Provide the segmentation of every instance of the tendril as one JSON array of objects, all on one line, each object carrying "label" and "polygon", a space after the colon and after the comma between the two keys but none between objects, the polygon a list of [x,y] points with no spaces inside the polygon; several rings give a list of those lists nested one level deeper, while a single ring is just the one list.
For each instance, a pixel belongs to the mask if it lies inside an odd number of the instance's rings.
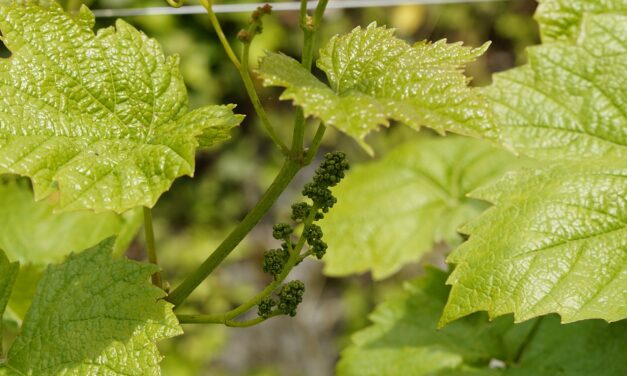
[{"label": "tendril", "polygon": [[184,0],[166,0],[166,1],[171,7],[178,8],[182,6],[184,2]]}]

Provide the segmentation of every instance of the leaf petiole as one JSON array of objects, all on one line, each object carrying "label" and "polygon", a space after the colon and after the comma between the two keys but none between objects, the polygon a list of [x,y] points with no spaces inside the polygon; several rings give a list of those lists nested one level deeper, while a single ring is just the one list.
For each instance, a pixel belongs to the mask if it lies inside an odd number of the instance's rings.
[{"label": "leaf petiole", "polygon": [[[153,225],[152,220],[152,209],[147,207],[143,207],[144,221],[144,226],[146,246],[148,257],[149,262],[156,265],[159,265],[157,256],[155,242]],[[161,277],[161,273],[158,271],[153,274],[151,278],[154,285],[160,288],[163,288],[163,285]]]},{"label": "leaf petiole", "polygon": [[249,57],[250,43],[244,43],[242,51],[242,58],[241,65],[239,69],[241,76],[247,92],[255,110],[264,127],[273,141],[281,150],[284,155],[289,155],[290,151],[283,141],[278,136],[267,115],[255,89],[254,84],[250,75],[249,66]]},{"label": "leaf petiole", "polygon": [[[304,34],[303,53],[302,52],[301,64],[306,70],[311,70],[313,62],[313,56],[315,37],[321,20],[329,0],[324,0],[319,2],[314,13],[313,19],[307,15],[307,0],[301,0],[300,17],[300,26]],[[295,158],[300,158],[303,151],[304,143],[304,135],[305,117],[302,108],[298,107],[297,109],[292,140],[292,153]]]},{"label": "leaf petiole", "polygon": [[258,116],[271,139],[281,150],[284,155],[289,155],[289,150],[283,141],[279,138],[266,113],[257,94],[249,72],[248,62],[248,58],[250,43],[244,43],[242,55],[242,62],[238,59],[223,31],[217,17],[212,8],[213,0],[201,0],[201,3],[206,10],[212,25],[223,47],[229,58],[238,71],[241,77],[248,95]]},{"label": "leaf petiole", "polygon": [[266,320],[280,315],[278,312],[274,312],[266,317],[257,317],[257,318],[244,321],[237,321],[225,319],[224,316],[216,315],[217,316],[203,315],[177,315],[178,323],[185,324],[222,324],[229,327],[250,327],[266,321]]}]

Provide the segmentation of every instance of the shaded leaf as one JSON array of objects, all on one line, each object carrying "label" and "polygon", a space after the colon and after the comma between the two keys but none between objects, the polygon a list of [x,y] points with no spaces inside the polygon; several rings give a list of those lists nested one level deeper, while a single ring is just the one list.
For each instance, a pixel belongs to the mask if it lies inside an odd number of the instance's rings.
[{"label": "shaded leaf", "polygon": [[51,199],[35,202],[31,191],[25,181],[0,181],[0,244],[0,249],[4,249],[9,259],[13,261],[19,261],[22,266],[16,281],[16,287],[9,303],[9,308],[14,315],[22,319],[32,299],[38,281],[47,264],[60,262],[71,252],[88,248],[113,235],[124,234],[115,241],[115,251],[118,256],[125,251],[140,227],[140,211],[133,211],[120,215],[109,212],[96,214],[86,211],[66,213],[54,213],[54,203]]},{"label": "shaded leaf", "polygon": [[[425,277],[416,279],[406,285],[404,294],[388,300],[377,307],[371,317],[374,324],[352,336],[352,345],[343,351],[337,370],[340,376],[360,375],[393,376],[399,375],[418,376],[530,376],[553,376],[557,375],[580,376],[621,376],[627,364],[623,349],[627,346],[627,321],[609,324],[594,320],[565,325],[560,324],[557,317],[551,316],[521,324],[513,325],[511,318],[502,317],[490,323],[484,314],[476,314],[455,322],[441,330],[435,330],[438,317],[446,299],[448,289],[442,284],[446,278],[445,273],[429,269]],[[489,365],[501,363],[501,368],[493,368]]]},{"label": "shaded leaf", "polygon": [[2,326],[3,322],[2,318],[10,297],[15,280],[19,269],[19,265],[17,262],[11,263],[7,258],[3,251],[0,248],[0,359],[3,354],[2,343],[3,331]]}]

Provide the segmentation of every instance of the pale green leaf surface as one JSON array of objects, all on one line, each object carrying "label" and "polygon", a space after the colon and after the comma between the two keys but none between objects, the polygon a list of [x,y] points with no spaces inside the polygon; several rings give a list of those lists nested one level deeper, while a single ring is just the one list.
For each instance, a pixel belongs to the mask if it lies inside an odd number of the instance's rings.
[{"label": "pale green leaf surface", "polygon": [[606,13],[627,12],[627,0],[539,0],[539,4],[534,18],[539,22],[542,36],[544,42],[548,42],[563,39],[575,39],[579,34],[581,22],[584,14],[599,14]]},{"label": "pale green leaf surface", "polygon": [[468,87],[469,78],[461,72],[465,65],[483,54],[488,45],[477,48],[464,47],[459,43],[448,44],[443,40],[433,43],[419,42],[412,46],[394,36],[394,30],[377,26],[373,23],[364,29],[356,28],[349,34],[332,38],[321,51],[317,66],[326,73],[332,88],[319,81],[295,60],[284,55],[270,53],[261,60],[259,70],[265,85],[286,87],[280,99],[293,100],[295,104],[301,106],[307,116],[315,116],[353,137],[370,151],[364,140],[366,135],[382,126],[388,126],[391,119],[417,129],[425,125],[441,133],[447,131],[479,137],[496,138],[496,132],[489,122],[486,102],[475,90]]},{"label": "pale green leaf surface", "polygon": [[85,211],[65,213],[54,213],[54,203],[49,199],[38,202],[34,201],[32,192],[25,181],[0,182],[0,244],[0,249],[4,249],[9,259],[13,261],[19,261],[22,266],[16,281],[14,291],[9,303],[9,308],[16,317],[23,318],[34,294],[37,283],[44,269],[48,264],[61,262],[70,252],[85,249],[98,243],[108,237],[119,234],[124,236],[116,238],[115,251],[118,256],[125,251],[140,227],[141,211],[131,211],[119,216],[111,212],[97,214]]},{"label": "pale green leaf surface", "polygon": [[[119,215],[109,212],[96,214],[92,212],[85,211],[66,213],[54,213],[55,204],[52,199],[35,202],[31,191],[24,181],[0,183],[0,248],[5,250],[10,260],[18,261],[22,264],[33,263],[45,265],[62,261],[70,252],[85,249],[96,244],[106,238],[118,234],[128,223],[128,218],[133,216]],[[136,233],[138,227],[136,223],[132,223],[132,232]]]},{"label": "pale green leaf surface", "polygon": [[66,210],[86,209],[122,211],[138,206],[152,206],[177,176],[194,174],[194,152],[199,145],[206,146],[227,138],[229,130],[242,120],[231,112],[232,106],[208,106],[186,114],[188,105],[186,90],[178,68],[178,57],[165,57],[159,45],[120,19],[115,26],[93,33],[94,16],[85,6],[75,17],[67,14],[54,2],[48,9],[28,2],[0,7],[0,27],[5,45],[12,53],[11,57],[0,61],[0,173],[12,173],[31,177],[38,200],[57,190],[60,194],[59,207]]},{"label": "pale green leaf surface", "polygon": [[514,312],[516,322],[550,313],[560,313],[563,322],[600,318],[611,322],[627,318],[627,199],[627,166],[624,160],[613,161],[604,159],[538,170],[525,170],[509,174],[497,183],[481,188],[473,196],[496,204],[476,220],[462,228],[463,232],[470,234],[470,238],[450,255],[447,261],[457,265],[447,283],[453,286],[441,323],[444,324],[475,311],[486,310],[492,317]]},{"label": "pale green leaf surface", "polygon": [[470,235],[470,240],[452,253],[448,261],[457,265],[449,281],[454,286],[442,320],[442,324],[479,310],[488,311],[492,317],[513,312],[517,322],[549,313],[559,313],[565,322],[596,318],[613,321],[627,318],[627,230],[627,91],[627,16],[618,14],[588,15],[581,16],[580,33],[576,41],[563,40],[530,49],[528,65],[496,76],[495,84],[486,91],[492,101],[503,139],[522,153],[541,159],[574,161],[552,168],[514,174],[493,186],[480,190],[477,197],[495,203],[495,207],[464,229]]},{"label": "pale green leaf surface", "polygon": [[530,48],[528,65],[495,75],[494,83],[485,91],[491,102],[504,142],[519,152],[538,158],[549,159],[584,159],[599,156],[627,157],[627,62],[627,15],[599,15],[583,17],[582,30],[576,44],[558,42]]},{"label": "pale green leaf surface", "polygon": [[[403,295],[388,300],[378,306],[370,317],[373,322],[371,326],[353,335],[352,345],[343,351],[337,370],[339,376],[395,376],[399,375],[416,376],[554,376],[558,375],[579,376],[622,376],[627,366],[624,350],[627,346],[627,321],[610,324],[595,320],[563,325],[555,315],[513,326],[511,318],[500,318],[490,323],[484,314],[476,314],[454,323],[441,330],[436,330],[437,319],[446,300],[447,290],[442,284],[447,277],[443,272],[428,270],[428,274],[407,284]],[[492,359],[505,363],[505,368],[488,368]]]},{"label": "pale green leaf surface", "polygon": [[34,301],[25,319],[21,332],[9,350],[7,365],[13,374],[45,376],[50,375],[160,375],[159,366],[160,356],[154,342],[177,335],[182,332],[170,305],[161,299],[165,293],[149,283],[149,276],[156,271],[157,266],[111,257],[113,239],[107,239],[97,246],[77,254],[71,254],[64,263],[48,268],[39,284]]},{"label": "pale green leaf surface", "polygon": [[380,161],[357,166],[333,191],[339,201],[320,223],[329,247],[324,259],[326,275],[342,276],[371,270],[375,279],[384,278],[395,272],[406,263],[417,261],[437,243],[444,242],[455,246],[461,240],[456,230],[460,225],[477,216],[486,206],[483,202],[467,198],[466,194],[483,184],[494,180],[515,164],[515,158],[509,153],[493,148],[487,143],[467,138],[448,137],[421,139],[401,145]]},{"label": "pale green leaf surface", "polygon": [[1,359],[3,354],[2,343],[3,345],[2,339],[3,335],[2,326],[3,322],[2,318],[12,292],[13,286],[19,270],[19,264],[16,262],[11,263],[0,248],[0,357]]}]

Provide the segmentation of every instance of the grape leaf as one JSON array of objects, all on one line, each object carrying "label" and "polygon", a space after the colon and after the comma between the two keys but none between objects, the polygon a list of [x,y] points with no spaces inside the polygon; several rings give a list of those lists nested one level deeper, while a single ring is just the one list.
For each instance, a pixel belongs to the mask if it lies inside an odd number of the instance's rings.
[{"label": "grape leaf", "polygon": [[64,213],[54,213],[55,204],[52,199],[35,202],[31,191],[24,181],[14,182],[0,183],[0,248],[5,249],[10,260],[18,261],[23,264],[31,262],[46,264],[60,262],[69,252],[85,249],[96,244],[106,238],[117,234],[127,226],[131,226],[134,234],[140,226],[133,219],[133,213],[121,215],[110,212],[96,214],[88,211]]},{"label": "grape leaf", "polygon": [[625,348],[627,348],[627,321],[608,324],[598,320],[590,320],[568,324],[561,324],[558,316],[552,315],[541,318],[531,341],[521,354],[519,364],[508,369],[504,372],[504,376],[553,376],[557,375],[580,376],[622,376],[627,368],[627,357],[625,357]]},{"label": "grape leaf", "polygon": [[575,41],[563,40],[530,49],[528,65],[498,75],[493,86],[486,91],[494,105],[496,121],[501,124],[503,139],[516,149],[535,158],[550,160],[571,160],[550,168],[511,175],[495,185],[478,191],[476,197],[495,203],[495,207],[462,230],[471,235],[469,241],[451,254],[448,261],[458,265],[448,281],[453,287],[441,324],[479,310],[486,310],[493,316],[513,312],[517,321],[553,312],[561,315],[563,323],[592,318],[615,321],[627,318],[627,291],[623,288],[627,282],[627,142],[627,98],[625,94],[627,61],[627,16],[619,14],[579,15],[581,22],[579,37]]},{"label": "grape leaf", "polygon": [[372,152],[364,140],[367,134],[381,126],[389,126],[389,120],[396,120],[418,130],[423,124],[441,133],[447,131],[479,137],[496,138],[497,134],[489,121],[486,101],[475,90],[468,87],[469,78],[462,73],[463,67],[484,53],[489,44],[476,48],[463,47],[460,43],[447,44],[444,39],[435,43],[419,42],[412,46],[394,36],[394,30],[376,26],[374,22],[365,29],[357,28],[347,35],[334,37],[321,51],[317,66],[326,73],[332,88],[322,83],[295,60],[285,55],[269,53],[260,62],[259,72],[266,86],[280,86],[286,88],[280,99],[291,100],[302,108],[307,116],[316,116],[356,139],[367,151]]},{"label": "grape leaf", "polygon": [[89,209],[121,212],[137,206],[152,206],[177,176],[194,174],[194,149],[227,139],[229,129],[238,124],[243,117],[232,114],[232,106],[207,106],[187,113],[188,99],[176,56],[165,57],[159,45],[120,19],[115,26],[93,33],[94,15],[84,6],[76,16],[65,13],[59,5],[53,2],[48,9],[27,1],[26,3],[0,6],[0,27],[5,45],[13,53],[9,59],[0,59],[0,173],[13,173],[30,177],[38,200],[56,191],[60,194],[59,208],[65,210]]},{"label": "grape leaf", "polygon": [[627,77],[624,73],[627,69],[627,16],[623,15],[584,16],[580,35],[575,44],[564,42],[551,43],[529,49],[529,64],[494,76],[494,84],[486,90],[495,114],[495,120],[499,125],[504,142],[520,152],[537,158],[550,159],[585,159],[598,156],[627,156],[627,96],[625,92]]},{"label": "grape leaf", "polygon": [[116,238],[114,253],[118,255],[125,251],[140,227],[141,212],[136,210],[120,215],[109,212],[96,214],[88,211],[64,213],[54,213],[54,204],[51,199],[35,202],[30,188],[22,181],[0,181],[0,249],[4,249],[8,258],[13,261],[19,261],[22,266],[16,281],[14,292],[9,303],[9,308],[14,315],[22,319],[34,295],[36,285],[44,269],[48,264],[62,261],[70,252],[85,249],[98,243],[107,237],[123,233],[128,236]]},{"label": "grape leaf", "polygon": [[3,321],[2,318],[10,297],[13,286],[19,269],[19,265],[17,262],[11,263],[0,248],[0,359],[3,353],[2,346],[3,344],[2,339],[3,335],[2,328]]},{"label": "grape leaf", "polygon": [[542,37],[544,42],[549,42],[561,39],[575,39],[579,34],[580,27],[582,18],[584,14],[597,14],[608,13],[627,12],[627,1],[623,0],[539,0],[539,5],[536,12],[535,17],[540,26]]},{"label": "grape leaf", "polygon": [[514,157],[483,142],[465,138],[448,137],[422,139],[399,146],[382,160],[356,167],[334,191],[339,203],[320,221],[329,247],[325,260],[325,273],[334,276],[342,276],[371,270],[376,279],[384,278],[395,272],[407,262],[417,261],[437,243],[444,242],[455,246],[461,240],[456,230],[462,224],[475,217],[487,207],[484,203],[466,197],[467,193],[498,177],[514,164]]},{"label": "grape leaf", "polygon": [[[448,287],[443,286],[446,274],[429,268],[426,276],[406,284],[404,294],[390,299],[378,306],[370,317],[374,324],[353,335],[351,345],[343,351],[337,370],[340,376],[360,375],[393,376],[399,375],[416,376],[488,375],[499,376],[552,376],[557,375],[582,376],[594,375],[603,376],[621,376],[627,364],[623,349],[627,346],[627,321],[609,324],[596,320],[564,325],[554,315],[513,326],[511,318],[502,317],[490,323],[484,314],[476,314],[456,322],[441,330],[435,330],[438,316],[446,300]],[[504,368],[490,368],[491,363],[501,363]]]},{"label": "grape leaf", "polygon": [[427,276],[405,284],[405,292],[401,295],[388,300],[378,306],[370,316],[373,325],[353,335],[351,346],[344,350],[337,368],[338,375],[373,375],[381,376],[406,375],[411,376],[436,375],[446,370],[462,370],[471,368],[470,364],[480,364],[488,361],[493,357],[506,360],[515,349],[508,349],[509,343],[503,343],[500,334],[512,328],[512,321],[504,317],[489,325],[484,315],[478,314],[452,324],[440,331],[436,330],[437,318],[446,300],[448,288],[444,283],[446,279],[446,273],[432,269],[427,269]]},{"label": "grape leaf", "polygon": [[70,255],[64,263],[48,268],[39,284],[34,301],[26,317],[21,331],[9,351],[6,364],[10,375],[81,375],[96,374],[119,375],[151,375],[160,373],[158,364],[161,358],[154,342],[182,333],[181,329],[172,311],[171,305],[160,299],[164,296],[164,292],[150,284],[149,277],[157,270],[156,266],[111,257],[113,239],[107,239],[96,246],[80,253]]},{"label": "grape leaf", "polygon": [[442,320],[443,324],[478,310],[487,310],[492,317],[513,312],[517,322],[556,311],[565,323],[594,317],[616,322],[627,317],[627,292],[624,288],[627,284],[627,166],[622,159],[612,163],[604,160],[585,163],[569,164],[542,170],[527,170],[509,174],[498,183],[478,189],[472,196],[496,204],[481,216],[460,230],[471,235],[468,241],[452,252],[447,261],[457,265],[448,282],[453,286]]}]

